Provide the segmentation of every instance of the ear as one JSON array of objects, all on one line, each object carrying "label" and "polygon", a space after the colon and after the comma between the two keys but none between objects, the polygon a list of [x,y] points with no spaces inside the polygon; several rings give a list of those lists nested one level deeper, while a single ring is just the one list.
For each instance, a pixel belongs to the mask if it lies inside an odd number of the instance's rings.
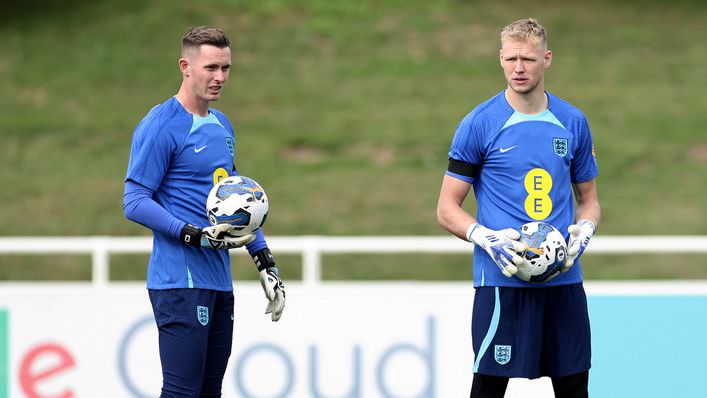
[{"label": "ear", "polygon": [[503,68],[503,51],[502,47],[499,51],[499,62],[501,67]]},{"label": "ear", "polygon": [[180,58],[178,62],[179,68],[184,77],[189,77],[190,73],[189,62],[187,58],[183,57],[181,58]]},{"label": "ear", "polygon": [[551,51],[549,50],[545,51],[544,60],[545,69],[549,68],[551,64],[553,55]]}]

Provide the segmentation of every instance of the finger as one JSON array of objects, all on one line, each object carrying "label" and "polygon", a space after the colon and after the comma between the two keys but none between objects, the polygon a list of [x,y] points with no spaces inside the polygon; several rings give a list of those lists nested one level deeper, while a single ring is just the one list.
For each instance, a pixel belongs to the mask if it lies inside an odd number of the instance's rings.
[{"label": "finger", "polygon": [[274,302],[275,303],[272,315],[272,320],[274,321],[278,321],[282,315],[285,304],[285,300],[284,296],[282,292],[278,292],[277,296]]},{"label": "finger", "polygon": [[572,267],[574,263],[574,259],[569,260],[568,258],[568,260],[566,263],[560,270],[562,273],[566,272]]},{"label": "finger", "polygon": [[272,301],[275,297],[276,294],[272,286],[268,283],[267,282],[265,289],[265,294],[267,299]]},{"label": "finger", "polygon": [[273,288],[270,282],[269,281],[270,276],[265,273],[265,271],[262,271],[263,274],[261,274],[260,279],[261,285],[264,291],[265,295],[268,300],[272,300],[275,296],[275,293]]},{"label": "finger", "polygon": [[230,237],[226,238],[228,242],[236,247],[240,247],[245,245],[251,242],[255,239],[255,235],[251,233],[246,235],[235,237]]},{"label": "finger", "polygon": [[579,253],[580,249],[580,246],[578,241],[576,241],[572,243],[570,247],[568,247],[567,253],[569,257],[575,256]]},{"label": "finger", "polygon": [[[501,269],[504,276],[511,278],[517,271],[517,267],[516,269],[515,266],[510,266]],[[512,269],[516,272],[511,272],[511,268],[509,267],[513,267]]]},{"label": "finger", "polygon": [[543,283],[545,283],[553,279],[559,275],[559,273],[556,273],[552,275],[546,279]]},{"label": "finger", "polygon": [[516,255],[511,258],[513,265],[518,266],[519,266],[525,263],[525,260],[521,257]]},{"label": "finger", "polygon": [[224,233],[232,231],[234,228],[234,226],[230,224],[222,223],[223,224],[218,224],[214,226],[214,230],[218,233]]},{"label": "finger", "polygon": [[[508,247],[503,250],[506,254],[507,259],[509,259],[513,264],[517,265],[521,265],[524,261],[524,259],[518,255],[515,251],[511,250],[511,247]],[[511,264],[507,264],[508,267]]]},{"label": "finger", "polygon": [[502,272],[505,276],[510,277],[516,273],[517,273],[517,267],[511,263],[509,261],[507,258],[499,258],[497,264],[500,268]]},{"label": "finger", "polygon": [[526,246],[522,243],[518,241],[512,241],[512,248],[514,252],[521,253],[525,252],[526,248]]},{"label": "finger", "polygon": [[571,235],[578,236],[579,234],[580,229],[578,225],[574,224],[573,224],[568,227],[568,231]]},{"label": "finger", "polygon": [[520,239],[520,235],[519,231],[511,228],[508,228],[501,231],[506,237],[512,240],[516,240]]}]

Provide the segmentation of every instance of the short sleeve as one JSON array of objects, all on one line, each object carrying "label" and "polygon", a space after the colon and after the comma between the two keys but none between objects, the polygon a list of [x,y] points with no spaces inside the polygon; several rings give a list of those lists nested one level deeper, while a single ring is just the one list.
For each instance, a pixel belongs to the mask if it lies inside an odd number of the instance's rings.
[{"label": "short sleeve", "polygon": [[[468,115],[458,124],[448,155],[450,160],[461,162],[468,165],[481,165],[483,162],[483,154],[481,142],[482,138],[479,130],[474,122],[473,113]],[[448,170],[445,174],[470,183],[474,181],[473,177]]]},{"label": "short sleeve", "polygon": [[573,183],[579,183],[591,180],[598,175],[598,168],[595,155],[592,137],[586,117],[582,116],[578,124],[576,151],[573,158],[571,168],[571,177]]},{"label": "short sleeve", "polygon": [[481,148],[481,138],[478,129],[475,125],[472,115],[468,115],[458,124],[449,152],[449,157],[461,161],[472,164],[480,164],[483,160],[483,156]]}]

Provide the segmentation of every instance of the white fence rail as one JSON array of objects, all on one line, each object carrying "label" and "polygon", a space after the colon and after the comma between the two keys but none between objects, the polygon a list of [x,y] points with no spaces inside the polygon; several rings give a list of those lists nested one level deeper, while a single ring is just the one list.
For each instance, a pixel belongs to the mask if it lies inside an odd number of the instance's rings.
[{"label": "white fence rail", "polygon": [[[352,237],[309,236],[283,237],[268,237],[268,245],[275,253],[290,254],[298,254],[302,256],[303,284],[307,286],[318,285],[321,280],[321,258],[323,254],[368,253],[470,253],[474,245],[449,236],[414,237],[410,236]],[[153,240],[149,237],[119,237],[96,236],[92,237],[10,237],[0,238],[0,254],[31,254],[38,255],[65,254],[92,255],[92,284],[98,287],[105,286],[109,281],[110,254],[145,254],[151,251]],[[707,236],[598,236],[593,239],[587,250],[592,253],[609,254],[653,253],[707,253]]]}]

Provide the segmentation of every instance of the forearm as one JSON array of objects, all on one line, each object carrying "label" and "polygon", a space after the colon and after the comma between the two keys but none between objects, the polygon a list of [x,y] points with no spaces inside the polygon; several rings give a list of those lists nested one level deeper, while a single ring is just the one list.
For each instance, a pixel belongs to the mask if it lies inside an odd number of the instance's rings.
[{"label": "forearm", "polygon": [[268,248],[262,229],[255,230],[255,239],[250,243],[245,246],[250,255],[253,256],[258,252],[263,249]]},{"label": "forearm", "polygon": [[460,239],[467,240],[467,231],[470,225],[477,222],[475,218],[465,211],[459,206],[452,203],[439,203],[437,210],[437,221],[442,227]]},{"label": "forearm", "polygon": [[577,206],[575,212],[575,222],[579,222],[581,220],[589,220],[594,224],[595,230],[598,226],[601,218],[601,212],[595,179],[580,183],[574,185],[574,190]]},{"label": "forearm", "polygon": [[124,215],[128,219],[144,226],[154,231],[162,233],[171,236],[176,239],[179,239],[181,231],[185,224],[185,222],[174,217],[165,209],[152,199],[152,191],[141,185],[131,181],[127,181],[125,185],[124,200]]},{"label": "forearm", "polygon": [[440,225],[449,232],[463,240],[467,240],[467,231],[469,226],[477,222],[475,218],[464,210],[462,206],[465,199],[470,190],[471,186],[468,182],[462,181],[450,176],[444,176],[437,206],[437,220]]},{"label": "forearm", "polygon": [[594,224],[595,228],[598,228],[601,218],[601,211],[599,203],[595,202],[596,203],[586,203],[578,206],[576,212],[576,221],[583,220],[583,219],[591,221]]}]

